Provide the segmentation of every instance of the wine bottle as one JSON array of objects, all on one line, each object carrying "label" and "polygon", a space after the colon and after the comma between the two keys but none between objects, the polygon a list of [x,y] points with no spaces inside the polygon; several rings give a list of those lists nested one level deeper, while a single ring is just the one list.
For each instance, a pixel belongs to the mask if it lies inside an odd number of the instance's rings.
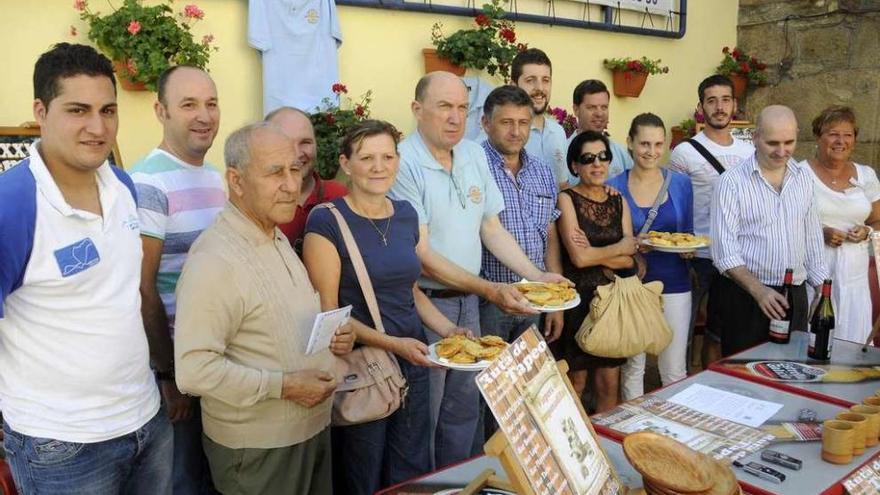
[{"label": "wine bottle", "polygon": [[810,328],[808,354],[809,358],[822,361],[829,361],[831,357],[833,337],[833,331],[835,324],[835,318],[831,298],[832,280],[826,279],[823,284],[820,299],[815,309],[810,321]]},{"label": "wine bottle", "polygon": [[793,269],[789,268],[785,270],[782,294],[787,302],[788,307],[782,319],[771,319],[769,325],[769,341],[778,344],[787,344],[790,340],[790,324],[794,309],[793,292],[792,288],[793,278]]}]

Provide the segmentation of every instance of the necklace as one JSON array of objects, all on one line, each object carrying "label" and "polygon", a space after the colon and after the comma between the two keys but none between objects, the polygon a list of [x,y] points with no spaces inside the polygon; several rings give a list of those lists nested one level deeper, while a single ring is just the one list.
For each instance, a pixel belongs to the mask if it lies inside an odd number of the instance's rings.
[{"label": "necklace", "polygon": [[383,244],[383,246],[388,247],[388,236],[390,229],[391,222],[392,218],[390,216],[388,219],[384,231],[380,230],[376,223],[371,218],[367,217],[367,219],[379,235]]},{"label": "necklace", "polygon": [[849,171],[847,166],[840,168],[841,172],[835,175],[831,171],[832,169],[827,168],[820,162],[816,159],[817,169],[821,169],[823,175],[828,178],[828,179],[833,186],[837,185],[839,179],[843,178],[849,175]]},{"label": "necklace", "polygon": [[[388,247],[388,242],[390,229],[393,213],[388,212],[389,209],[386,201],[386,210],[388,217],[387,222],[385,226],[384,231],[378,227],[374,220],[364,213],[359,215],[367,219],[367,220],[377,233],[380,236],[383,246]],[[359,206],[357,210],[363,211]]]}]

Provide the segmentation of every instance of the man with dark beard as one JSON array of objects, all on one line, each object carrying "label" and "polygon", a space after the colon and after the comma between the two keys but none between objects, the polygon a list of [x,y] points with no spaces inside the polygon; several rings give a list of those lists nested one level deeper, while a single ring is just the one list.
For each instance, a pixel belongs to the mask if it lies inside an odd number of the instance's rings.
[{"label": "man with dark beard", "polygon": [[553,171],[557,184],[561,187],[567,187],[569,173],[566,162],[567,143],[564,130],[553,117],[548,118],[547,114],[552,88],[552,66],[549,58],[542,50],[531,48],[518,53],[510,65],[513,84],[527,92],[532,100],[533,114],[529,137],[525,147],[528,154],[541,160]]},{"label": "man with dark beard", "polygon": [[[705,128],[693,138],[676,147],[671,154],[669,165],[671,169],[688,175],[692,180],[694,199],[694,234],[708,236],[710,232],[710,212],[713,193],[721,173],[732,168],[753,155],[755,150],[751,144],[731,136],[730,124],[737,109],[737,103],[733,95],[733,84],[726,76],[712,75],[701,82],[698,89],[699,102],[697,108],[705,117]],[[693,289],[693,311],[695,316],[704,297],[708,297],[710,288],[718,273],[714,268],[708,247],[698,250],[692,264],[699,280]],[[702,356],[704,366],[720,358],[720,336],[717,330],[718,326],[711,316],[715,312],[708,310]]]}]

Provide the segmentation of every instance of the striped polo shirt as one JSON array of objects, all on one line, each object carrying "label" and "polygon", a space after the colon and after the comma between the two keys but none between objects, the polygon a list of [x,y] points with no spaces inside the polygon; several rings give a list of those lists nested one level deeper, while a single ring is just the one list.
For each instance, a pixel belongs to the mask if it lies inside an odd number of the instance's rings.
[{"label": "striped polo shirt", "polygon": [[157,287],[168,317],[172,332],[176,310],[175,289],[190,247],[202,231],[214,222],[215,217],[221,212],[226,202],[226,194],[221,173],[216,167],[206,163],[202,166],[190,165],[164,150],[156,149],[132,167],[132,177],[138,193],[138,212],[142,235],[156,238],[164,241],[157,279]]}]

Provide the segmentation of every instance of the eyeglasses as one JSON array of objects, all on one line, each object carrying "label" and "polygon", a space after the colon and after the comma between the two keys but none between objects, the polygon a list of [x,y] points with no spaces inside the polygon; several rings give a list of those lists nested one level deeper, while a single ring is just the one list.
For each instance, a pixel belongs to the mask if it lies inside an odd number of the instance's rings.
[{"label": "eyeglasses", "polygon": [[451,172],[449,172],[449,176],[454,189],[455,194],[457,197],[459,202],[462,209],[466,209],[466,202],[464,194],[457,181],[454,174]]},{"label": "eyeglasses", "polygon": [[603,150],[597,154],[591,153],[585,153],[581,155],[577,158],[577,162],[581,165],[588,165],[593,163],[597,160],[602,162],[606,162],[611,160],[611,153],[607,150]]}]

